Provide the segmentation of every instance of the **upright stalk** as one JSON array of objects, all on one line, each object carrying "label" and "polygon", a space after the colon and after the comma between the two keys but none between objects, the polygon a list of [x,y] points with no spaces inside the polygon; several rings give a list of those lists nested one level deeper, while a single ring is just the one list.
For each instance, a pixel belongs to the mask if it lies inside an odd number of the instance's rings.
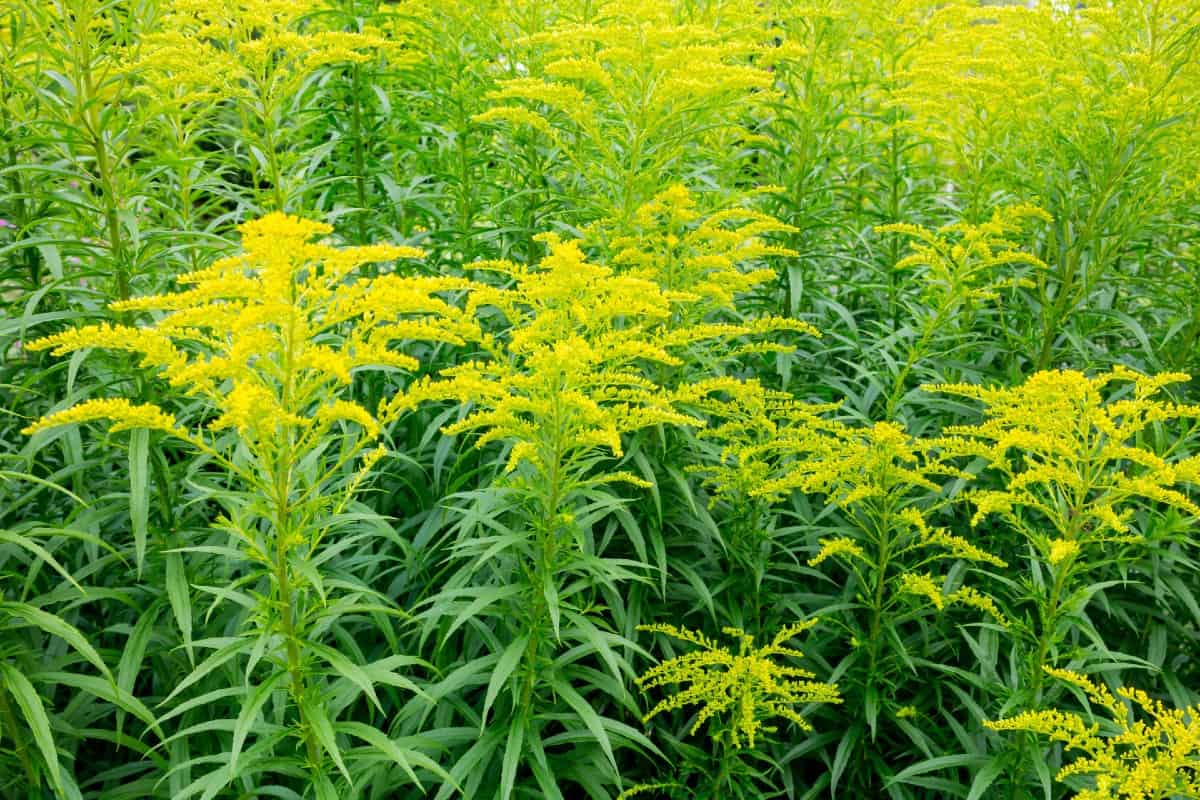
[{"label": "upright stalk", "polygon": [[102,211],[116,283],[117,300],[128,300],[130,296],[129,266],[126,247],[121,228],[119,202],[115,186],[114,163],[109,149],[102,118],[97,107],[98,102],[93,64],[92,43],[89,38],[88,27],[93,15],[89,14],[76,14],[71,44],[73,66],[75,70],[76,100],[76,117],[82,123],[87,143],[95,163],[95,184],[100,193]]},{"label": "upright stalk", "polygon": [[536,662],[543,644],[543,632],[549,611],[544,589],[545,583],[552,577],[557,559],[558,509],[562,499],[562,459],[561,406],[558,394],[554,392],[551,417],[549,426],[550,434],[547,450],[550,454],[549,465],[540,516],[536,523],[541,539],[530,581],[531,593],[531,606],[529,640],[525,652],[526,675],[522,695],[522,708],[528,709],[532,702],[536,679]]},{"label": "upright stalk", "polygon": [[351,123],[355,177],[356,198],[359,211],[357,215],[356,230],[358,240],[356,244],[367,244],[367,235],[366,220],[368,209],[366,174],[366,159],[362,117],[361,88],[361,73],[360,64],[356,62],[352,67],[352,84]]},{"label": "upright stalk", "polygon": [[[274,497],[274,539],[273,568],[281,620],[281,632],[285,642],[286,661],[291,685],[291,693],[297,707],[302,735],[310,767],[315,773],[319,770],[320,754],[314,732],[306,717],[304,706],[307,690],[303,661],[298,642],[295,622],[297,609],[291,581],[288,554],[295,541],[291,508],[291,497],[294,478],[294,432],[289,429],[281,452],[274,454],[272,465]],[[293,280],[291,287],[292,294],[285,338],[281,407],[290,412],[295,401],[294,371],[296,288]]]}]

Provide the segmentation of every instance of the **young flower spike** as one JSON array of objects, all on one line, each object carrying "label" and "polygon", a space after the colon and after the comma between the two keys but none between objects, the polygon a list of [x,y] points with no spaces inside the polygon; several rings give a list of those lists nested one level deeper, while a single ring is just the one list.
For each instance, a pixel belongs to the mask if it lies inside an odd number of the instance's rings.
[{"label": "young flower spike", "polygon": [[783,717],[807,732],[813,728],[794,707],[810,703],[841,703],[841,698],[836,685],[815,681],[813,672],[777,662],[776,658],[801,658],[803,653],[786,645],[789,640],[817,624],[817,619],[784,627],[769,644],[755,648],[753,638],[738,628],[725,628],[722,632],[738,641],[737,653],[700,633],[671,625],[639,626],[638,630],[661,634],[699,646],[699,650],[667,660],[646,671],[636,682],[643,691],[681,683],[679,691],[656,704],[644,717],[645,722],[660,714],[690,705],[701,706],[691,730],[693,735],[708,722],[713,738],[728,736],[728,744],[735,749],[745,746],[753,748],[760,732],[773,733],[778,729],[766,723],[773,717]]}]

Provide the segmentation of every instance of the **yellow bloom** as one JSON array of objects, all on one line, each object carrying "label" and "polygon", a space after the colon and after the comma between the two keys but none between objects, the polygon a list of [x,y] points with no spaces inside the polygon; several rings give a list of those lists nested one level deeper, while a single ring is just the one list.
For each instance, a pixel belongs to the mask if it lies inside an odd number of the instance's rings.
[{"label": "yellow bloom", "polygon": [[954,321],[946,315],[960,304],[974,300],[997,300],[1001,289],[1011,286],[1022,277],[1014,268],[1024,266],[1038,271],[1048,266],[1035,256],[1021,249],[1013,237],[1024,229],[1030,220],[1052,221],[1048,213],[1030,203],[997,208],[988,222],[977,224],[958,222],[934,230],[906,223],[877,226],[876,232],[903,235],[911,239],[910,253],[894,265],[895,270],[916,271],[925,305],[939,310],[945,325]]},{"label": "yellow bloom", "polygon": [[817,555],[807,561],[809,566],[817,566],[830,557],[843,557],[847,560],[856,559],[866,559],[865,551],[854,541],[844,537],[835,538],[820,540],[821,548]]},{"label": "yellow bloom", "polygon": [[906,593],[920,596],[925,598],[939,611],[944,609],[946,601],[941,588],[929,575],[905,573],[900,579],[902,590]]},{"label": "yellow bloom", "polygon": [[476,122],[495,124],[499,136],[516,137],[532,131],[553,141],[562,155],[563,183],[583,183],[586,221],[607,219],[623,231],[635,212],[662,186],[662,175],[686,175],[688,164],[736,151],[754,135],[746,127],[776,94],[773,76],[764,62],[764,42],[772,32],[773,15],[760,4],[741,2],[691,8],[685,23],[674,10],[660,5],[607,0],[582,20],[564,8],[537,21],[542,24],[511,44],[526,53],[522,73],[506,79],[487,96],[493,107],[473,117]]},{"label": "yellow bloom", "polygon": [[[29,350],[48,349],[59,355],[91,346],[137,353],[143,365],[156,371],[174,387],[205,400],[216,413],[207,426],[212,431],[235,428],[246,440],[270,442],[284,429],[308,429],[340,419],[355,422],[366,439],[377,437],[382,422],[354,403],[330,396],[350,381],[352,370],[376,367],[417,367],[416,359],[390,348],[398,340],[461,342],[482,336],[478,326],[439,294],[469,287],[462,279],[402,278],[388,274],[369,280],[354,274],[366,263],[418,257],[413,248],[378,245],[342,249],[309,240],[330,233],[329,225],[276,213],[240,226],[245,251],[178,278],[183,291],[116,302],[112,308],[126,312],[159,311],[157,321],[143,326],[100,324],[65,331],[28,343]],[[117,429],[137,425],[182,433],[164,411],[119,400],[88,402],[35,423],[33,430],[101,417],[115,420]],[[196,430],[193,441],[203,442],[206,437]]]},{"label": "yellow bloom", "polygon": [[50,428],[101,420],[109,420],[111,430],[118,431],[136,428],[144,428],[182,435],[174,417],[157,406],[150,404],[135,404],[121,398],[87,400],[72,407],[49,415],[26,427],[22,432],[28,436]]},{"label": "yellow bloom", "polygon": [[1200,707],[1173,709],[1135,689],[1121,688],[1115,694],[1084,676],[1065,670],[1046,668],[1047,673],[1082,690],[1094,708],[1104,710],[1117,730],[1115,734],[1102,733],[1100,724],[1087,722],[1079,715],[1058,710],[1029,711],[1004,720],[984,722],[992,730],[1033,732],[1064,743],[1066,750],[1080,755],[1060,770],[1057,778],[1064,780],[1075,775],[1090,775],[1094,784],[1074,794],[1075,800],[1149,800],[1153,798],[1200,797]]},{"label": "yellow bloom", "polygon": [[[1152,426],[1200,419],[1200,407],[1177,404],[1161,397],[1164,388],[1188,377],[1172,373],[1148,377],[1121,366],[1091,379],[1074,371],[1037,372],[1020,386],[993,388],[971,385],[930,386],[925,389],[983,401],[985,418],[979,425],[950,427],[937,443],[945,457],[982,458],[1004,478],[1005,488],[965,494],[977,506],[973,524],[990,514],[1000,514],[1028,537],[1056,565],[1098,543],[1134,541],[1129,526],[1134,509],[1149,503],[1168,505],[1189,516],[1200,517],[1200,507],[1184,493],[1184,484],[1195,484],[1197,476],[1189,459],[1167,459],[1153,452],[1142,434]],[[1048,536],[1025,516],[1046,521],[1054,533]]]},{"label": "yellow bloom", "polygon": [[[672,368],[680,368],[701,344],[727,350],[729,342],[760,335],[769,327],[753,324],[683,324],[681,310],[694,302],[676,297],[650,276],[621,272],[587,259],[580,242],[543,234],[536,238],[547,246],[547,254],[533,267],[505,261],[476,262],[473,269],[499,274],[508,286],[473,287],[464,313],[477,318],[503,316],[508,324],[503,333],[485,341],[481,357],[453,366],[395,396],[385,405],[390,415],[430,400],[453,400],[469,404],[466,414],[443,429],[447,434],[478,433],[477,447],[498,441],[509,443],[508,472],[525,463],[542,474],[581,463],[598,453],[618,458],[623,454],[622,435],[653,426],[702,427],[706,419],[688,406],[704,405],[702,386],[715,392],[717,383],[695,384],[672,380]],[[722,379],[721,392],[742,392],[743,382]],[[626,475],[620,482],[642,486],[645,481]]]},{"label": "yellow bloom", "polygon": [[1063,539],[1054,539],[1050,543],[1047,559],[1051,565],[1057,566],[1064,561],[1077,555],[1080,551],[1080,547],[1078,542]]},{"label": "yellow bloom", "polygon": [[[731,747],[754,747],[759,731],[774,732],[776,728],[765,723],[773,717],[783,717],[804,730],[811,730],[811,725],[792,707],[808,703],[840,703],[841,699],[836,686],[811,680],[816,676],[809,671],[776,662],[776,657],[799,658],[803,654],[785,644],[792,638],[816,624],[816,619],[786,627],[767,645],[755,649],[753,638],[737,628],[727,628],[722,631],[739,642],[736,653],[697,632],[669,625],[639,626],[639,630],[663,634],[699,646],[701,650],[673,658],[647,670],[636,682],[643,691],[678,683],[683,685],[675,694],[659,702],[644,717],[645,722],[659,714],[690,705],[699,705],[701,709],[691,730],[693,735],[708,721],[714,738],[720,736],[727,730]],[[712,719],[728,725],[726,729],[715,728]]]},{"label": "yellow bloom", "polygon": [[318,68],[332,64],[362,62],[372,58],[375,52],[385,52],[402,62],[408,57],[379,31],[349,32],[321,29],[319,17],[307,19],[322,7],[316,0],[215,0],[206,3],[193,0],[170,0],[165,4],[160,27],[142,37],[128,65],[129,73],[147,84],[145,93],[158,103],[182,107],[234,98],[259,103],[258,111],[268,113],[294,92]]}]

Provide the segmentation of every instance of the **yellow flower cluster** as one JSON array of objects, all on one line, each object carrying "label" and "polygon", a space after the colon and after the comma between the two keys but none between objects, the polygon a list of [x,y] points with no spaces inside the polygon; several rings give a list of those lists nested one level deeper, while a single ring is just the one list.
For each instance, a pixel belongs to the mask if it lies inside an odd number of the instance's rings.
[{"label": "yellow flower cluster", "polygon": [[923,444],[909,436],[899,425],[884,421],[860,428],[819,416],[810,409],[796,407],[786,425],[781,425],[773,441],[767,446],[787,460],[784,475],[765,482],[755,490],[755,494],[775,498],[781,497],[795,490],[826,495],[840,507],[847,508],[867,500],[882,498],[898,491],[905,492],[919,488],[933,493],[938,490],[937,478],[958,473],[932,459]]},{"label": "yellow flower cluster", "polygon": [[[1137,689],[1121,688],[1114,693],[1084,676],[1067,670],[1046,668],[1046,673],[1081,690],[1094,708],[1104,709],[1116,730],[1102,734],[1100,724],[1087,722],[1079,715],[1056,710],[1026,712],[1007,719],[984,723],[991,729],[1001,731],[1026,731],[1046,736],[1065,745],[1067,750],[1083,754],[1058,772],[1060,781],[1075,775],[1090,775],[1094,785],[1075,794],[1075,800],[1165,800],[1200,797],[1200,708],[1171,709]],[[1138,719],[1138,711],[1145,719]]]},{"label": "yellow flower cluster", "polygon": [[963,301],[999,299],[998,291],[1004,288],[1034,285],[1029,279],[1007,273],[1003,268],[1023,265],[1039,270],[1047,268],[1042,260],[1022,250],[1012,237],[1023,230],[1030,220],[1052,221],[1050,215],[1036,206],[1025,204],[997,208],[989,221],[979,224],[957,222],[932,230],[919,225],[900,223],[877,226],[877,232],[905,235],[911,238],[910,253],[893,266],[897,270],[917,271],[924,302],[934,309],[942,309]]},{"label": "yellow flower cluster", "polygon": [[520,42],[527,49],[526,74],[506,80],[489,96],[494,105],[475,120],[537,130],[560,144],[572,169],[596,203],[592,219],[607,217],[627,224],[636,209],[660,187],[663,174],[681,175],[680,160],[697,157],[696,151],[720,152],[754,136],[745,126],[753,112],[774,95],[772,75],[762,62],[770,17],[760,3],[740,2],[690,6],[688,14],[668,4],[605,0],[581,16],[565,12]]},{"label": "yellow flower cluster", "polygon": [[992,599],[970,586],[963,586],[952,592],[945,593],[940,583],[928,574],[907,572],[900,575],[900,590],[905,593],[925,598],[939,611],[945,610],[946,606],[956,604],[977,609],[986,613],[1002,625],[1007,626],[1009,621]]},{"label": "yellow flower cluster", "polygon": [[[57,355],[92,347],[132,352],[177,390],[203,399],[216,415],[207,421],[208,432],[235,429],[240,439],[269,459],[273,450],[285,445],[298,450],[319,445],[322,436],[335,424],[350,423],[359,430],[360,446],[377,436],[387,419],[339,395],[354,370],[370,368],[414,370],[419,361],[393,347],[398,342],[414,340],[460,344],[479,337],[478,326],[442,295],[469,287],[466,280],[454,278],[401,277],[392,273],[365,280],[356,273],[365,264],[421,257],[415,248],[380,245],[340,248],[310,240],[330,232],[330,226],[276,213],[241,226],[244,252],[178,278],[184,291],[134,299],[113,305],[118,312],[156,312],[156,320],[149,325],[102,324],[64,331],[27,344],[29,350],[51,350]],[[30,433],[53,426],[106,418],[118,428],[145,427],[166,431],[205,447],[209,438],[202,429],[187,433],[161,408],[113,399],[90,401],[46,417],[29,428]]]},{"label": "yellow flower cluster", "polygon": [[501,313],[508,324],[504,335],[483,340],[484,356],[444,370],[439,376],[426,378],[388,403],[392,413],[428,400],[454,400],[471,403],[467,415],[443,429],[449,434],[479,431],[478,446],[502,439],[512,445],[508,469],[526,462],[544,474],[559,464],[573,463],[588,454],[622,455],[621,434],[656,425],[704,426],[703,417],[679,408],[717,402],[713,396],[742,389],[745,383],[727,378],[681,384],[670,377],[670,369],[683,366],[688,349],[718,343],[726,353],[740,351],[729,344],[784,328],[809,332],[812,327],[794,321],[769,319],[740,323],[676,324],[677,309],[691,299],[667,291],[654,281],[588,261],[578,241],[545,234],[538,236],[550,252],[533,268],[505,261],[479,262],[472,267],[508,278],[510,287],[475,287],[464,312],[482,319]]},{"label": "yellow flower cluster", "polygon": [[815,619],[785,627],[767,645],[755,648],[753,637],[736,628],[726,628],[722,631],[738,641],[737,653],[699,633],[671,625],[639,626],[639,630],[661,634],[699,646],[700,650],[672,658],[649,669],[636,680],[643,691],[682,683],[678,692],[656,704],[644,718],[646,722],[659,714],[694,704],[702,707],[690,731],[694,735],[701,727],[715,719],[726,726],[712,733],[714,738],[728,734],[728,745],[734,748],[753,747],[760,732],[774,733],[777,729],[766,722],[776,717],[787,719],[804,730],[811,730],[811,726],[793,707],[809,703],[841,703],[841,698],[836,685],[815,681],[813,672],[777,662],[777,658],[801,658],[803,653],[787,645],[787,641],[817,624]]},{"label": "yellow flower cluster", "polygon": [[[961,173],[963,181],[982,195],[1011,177],[1003,173],[1016,164],[1047,163],[1057,146],[1046,131],[1064,131],[1085,148],[1092,137],[1112,137],[1122,142],[1137,141],[1161,125],[1193,114],[1200,91],[1200,61],[1194,37],[1187,33],[1200,18],[1196,5],[1185,0],[1134,0],[1117,4],[1091,3],[1068,5],[1049,1],[998,4],[958,0],[941,4],[920,29],[923,41],[915,38],[891,102],[911,115],[908,125],[938,148],[940,161]],[[1148,146],[1163,156],[1163,183],[1156,190],[1169,197],[1194,172],[1163,148],[1168,142],[1181,143],[1173,135]]]},{"label": "yellow flower cluster", "polygon": [[[744,265],[760,263],[767,258],[799,256],[794,250],[768,243],[761,238],[766,235],[794,232],[795,228],[759,211],[741,206],[706,214],[699,209],[696,196],[681,184],[674,184],[663,190],[637,210],[629,234],[613,236],[606,245],[612,254],[608,262],[623,272],[657,282],[675,302],[686,303],[689,321],[698,320],[715,310],[733,310],[735,297],[777,278],[776,270],[766,267],[745,269]],[[804,332],[817,335],[815,330],[807,327]]]},{"label": "yellow flower cluster", "polygon": [[[981,458],[1004,478],[1005,488],[966,493],[976,505],[974,524],[990,514],[1000,514],[1022,531],[1052,565],[1061,565],[1089,546],[1108,541],[1137,541],[1130,526],[1133,510],[1146,504],[1172,507],[1190,516],[1200,516],[1200,507],[1183,492],[1182,486],[1200,483],[1200,457],[1170,458],[1153,453],[1143,435],[1152,427],[1174,422],[1200,419],[1200,407],[1175,403],[1160,396],[1166,387],[1189,379],[1183,374],[1142,375],[1121,366],[1091,379],[1075,371],[1038,372],[1016,388],[993,388],[971,385],[929,386],[929,390],[983,401],[985,419],[979,425],[950,427],[938,443],[944,457]],[[1022,519],[1022,511],[1050,524]]]},{"label": "yellow flower cluster", "polygon": [[52,427],[102,420],[111,422],[110,428],[113,432],[138,428],[144,428],[179,435],[183,433],[178,427],[174,417],[157,406],[150,404],[134,404],[123,398],[87,400],[60,412],[56,412],[26,427],[22,432],[28,436]]},{"label": "yellow flower cluster", "polygon": [[[904,87],[892,100],[908,109],[920,134],[955,148],[950,151],[961,158],[981,157],[971,149],[999,138],[1028,131],[1035,123],[1067,112],[1086,88],[1071,49],[1079,50],[1081,34],[1078,15],[1057,13],[1051,3],[990,6],[968,2],[950,2],[930,17],[922,32],[932,40],[916,50],[902,75]],[[1094,99],[1093,91],[1077,101]]]},{"label": "yellow flower cluster", "polygon": [[811,566],[818,566],[831,557],[838,557],[849,560],[849,559],[866,560],[866,554],[862,547],[852,539],[845,537],[834,537],[819,540],[821,547],[817,554],[806,562]]},{"label": "yellow flower cluster", "polygon": [[926,521],[927,512],[938,504],[928,502],[947,478],[966,479],[970,477],[935,454],[932,442],[913,438],[894,423],[877,423],[869,427],[852,426],[825,416],[837,406],[805,404],[786,397],[770,397],[761,393],[744,395],[735,410],[741,414],[701,434],[724,444],[719,464],[694,470],[706,473],[704,485],[737,508],[741,497],[777,501],[794,491],[824,495],[844,511],[856,534],[823,538],[809,565],[818,566],[831,559],[838,562],[864,585],[878,587],[877,600],[890,608],[898,593],[926,597],[940,611],[948,604],[960,604],[982,610],[1004,625],[1008,622],[990,598],[967,585],[945,595],[938,580],[925,571],[934,563],[960,560],[1002,568],[1007,563],[978,545]]},{"label": "yellow flower cluster", "polygon": [[128,69],[146,83],[148,93],[157,101],[178,106],[235,98],[259,104],[259,113],[268,113],[297,91],[302,82],[317,69],[334,64],[365,62],[381,51],[399,55],[399,47],[378,31],[352,32],[319,29],[317,20],[308,18],[325,5],[314,0],[168,0],[158,30],[146,34],[131,55]]}]

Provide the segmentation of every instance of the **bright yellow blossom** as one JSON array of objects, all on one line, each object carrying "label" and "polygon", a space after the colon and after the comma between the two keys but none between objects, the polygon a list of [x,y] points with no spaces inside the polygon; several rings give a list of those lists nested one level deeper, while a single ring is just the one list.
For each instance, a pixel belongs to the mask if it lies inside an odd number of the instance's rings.
[{"label": "bright yellow blossom", "polygon": [[1057,777],[1061,780],[1078,775],[1090,776],[1092,785],[1077,792],[1074,800],[1168,800],[1200,797],[1200,706],[1174,710],[1137,689],[1121,688],[1114,693],[1084,676],[1067,670],[1046,668],[1046,673],[1081,690],[1094,709],[1102,709],[1110,719],[1103,724],[1086,721],[1083,716],[1058,710],[1027,711],[1009,718],[985,723],[989,728],[999,731],[1026,731],[1046,736],[1080,756],[1060,770]]},{"label": "bright yellow blossom", "polygon": [[704,159],[730,161],[714,156],[754,138],[751,115],[775,96],[774,82],[763,57],[769,49],[762,44],[770,34],[771,15],[759,3],[741,2],[696,7],[685,18],[667,5],[604,0],[584,19],[565,8],[517,43],[528,53],[527,74],[505,79],[489,96],[493,107],[475,117],[477,122],[491,123],[515,138],[523,127],[551,137],[572,174],[561,177],[564,182],[583,184],[577,196],[588,199],[587,221],[607,218],[623,228],[660,187],[663,174],[682,176],[688,164]]},{"label": "bright yellow blossom", "polygon": [[[1192,516],[1200,516],[1200,508],[1184,491],[1186,485],[1198,483],[1196,457],[1168,460],[1148,449],[1141,434],[1154,425],[1200,419],[1200,407],[1177,404],[1161,396],[1166,386],[1189,379],[1183,374],[1143,375],[1121,366],[1092,378],[1073,371],[1039,372],[1015,388],[966,385],[930,386],[928,390],[980,400],[985,404],[985,420],[976,426],[953,426],[939,443],[944,455],[981,458],[1004,478],[1004,488],[966,493],[976,506],[975,524],[991,513],[1000,515],[1026,534],[1048,561],[1056,564],[1089,547],[1107,541],[1136,541],[1131,518],[1132,509],[1146,503],[1163,504]],[[1052,535],[1048,535],[1033,519],[1045,520]]]},{"label": "bright yellow blossom", "polygon": [[787,645],[788,641],[817,623],[816,619],[786,627],[769,644],[755,648],[753,638],[738,628],[726,628],[722,631],[739,642],[736,653],[700,633],[670,625],[639,626],[639,630],[661,634],[700,646],[700,650],[672,658],[653,667],[636,680],[643,691],[682,683],[679,691],[655,705],[643,718],[646,722],[659,714],[690,705],[699,705],[701,709],[691,729],[692,735],[709,722],[712,737],[728,736],[727,744],[734,748],[753,747],[760,732],[774,733],[776,728],[765,723],[773,717],[783,717],[804,730],[812,730],[811,726],[793,707],[797,705],[812,703],[841,703],[841,698],[835,685],[815,681],[813,672],[777,662],[775,658],[801,658],[803,653]]},{"label": "bright yellow blossom", "polygon": [[415,369],[417,360],[391,347],[398,341],[416,339],[457,344],[480,337],[478,326],[442,296],[469,286],[463,279],[408,277],[387,274],[368,280],[356,274],[362,264],[417,258],[421,252],[409,247],[377,246],[338,248],[310,240],[330,232],[329,226],[276,213],[241,226],[245,251],[178,278],[183,291],[133,299],[113,306],[121,312],[158,312],[155,322],[139,326],[105,323],[68,330],[28,343],[29,350],[50,350],[57,355],[93,347],[131,352],[183,394],[203,398],[216,415],[192,431],[180,428],[166,411],[151,405],[134,405],[123,399],[92,400],[38,421],[28,431],[95,419],[111,419],[116,430],[144,426],[177,435],[205,448],[216,444],[215,433],[231,428],[267,459],[293,433],[302,436],[298,443],[313,447],[322,433],[338,420],[356,423],[363,444],[379,435],[381,424],[389,420],[343,398],[330,397],[349,381],[353,371],[381,367]]}]

